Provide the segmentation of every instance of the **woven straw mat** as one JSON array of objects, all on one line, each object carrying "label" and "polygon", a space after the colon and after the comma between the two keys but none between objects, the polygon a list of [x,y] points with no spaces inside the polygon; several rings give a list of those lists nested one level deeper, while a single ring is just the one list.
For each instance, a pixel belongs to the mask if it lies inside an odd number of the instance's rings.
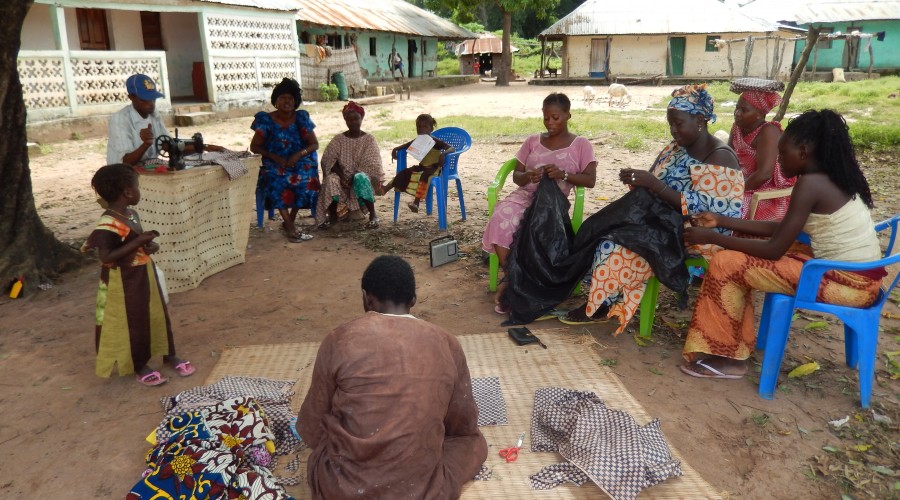
[{"label": "woven straw mat", "polygon": [[[582,337],[569,333],[567,329],[534,330],[549,349],[544,349],[537,345],[516,346],[504,332],[458,337],[467,357],[472,377],[498,376],[506,403],[509,425],[481,427],[489,446],[486,463],[492,470],[492,478],[487,481],[470,482],[464,487],[462,499],[531,498],[566,499],[594,499],[607,497],[600,488],[590,482],[579,488],[573,485],[561,485],[551,490],[539,491],[530,489],[528,477],[547,465],[562,462],[562,457],[555,453],[531,453],[530,448],[530,423],[535,389],[552,386],[596,392],[610,408],[627,411],[642,425],[650,421],[650,417],[609,369],[598,364],[596,355]],[[295,388],[297,394],[292,405],[297,411],[309,386],[318,343],[287,344],[226,347],[206,383],[210,384],[226,376],[253,376],[284,380],[297,380]],[[678,498],[682,499],[721,498],[718,492],[693,469],[672,449],[673,454],[682,461],[683,476],[670,479],[659,485],[644,490],[639,498]],[[519,434],[524,431],[527,437],[516,462],[507,464],[498,454],[498,450],[514,443]],[[305,484],[288,488],[289,492],[299,498],[309,498],[309,491]],[[305,477],[307,449],[299,472]]]}]

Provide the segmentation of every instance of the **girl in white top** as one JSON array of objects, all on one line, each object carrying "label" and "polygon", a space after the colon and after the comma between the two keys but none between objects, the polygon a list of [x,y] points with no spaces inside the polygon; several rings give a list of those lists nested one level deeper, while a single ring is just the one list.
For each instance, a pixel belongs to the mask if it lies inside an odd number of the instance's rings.
[{"label": "girl in white top", "polygon": [[[789,294],[795,293],[803,263],[813,257],[854,262],[880,260],[881,252],[869,210],[873,205],[869,185],[858,164],[845,120],[833,110],[806,111],[791,121],[777,145],[781,166],[786,177],[797,177],[786,216],[782,221],[760,221],[730,218],[708,213],[697,215],[683,237],[686,245],[710,243],[726,248],[714,257],[704,280],[682,352],[687,363],[680,368],[692,377],[740,379],[747,371],[747,361],[755,345],[756,332],[751,290]],[[870,305],[877,297],[885,271],[881,268],[862,272],[830,271],[823,277],[818,294],[819,299],[830,303],[859,307]],[[711,229],[718,227],[767,239],[754,239],[726,236]],[[795,242],[803,230],[810,236],[811,247]]]}]

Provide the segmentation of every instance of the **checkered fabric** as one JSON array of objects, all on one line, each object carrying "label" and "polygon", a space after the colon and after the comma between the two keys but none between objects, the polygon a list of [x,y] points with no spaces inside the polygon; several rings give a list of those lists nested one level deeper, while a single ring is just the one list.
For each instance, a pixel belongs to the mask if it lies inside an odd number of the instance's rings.
[{"label": "checkered fabric", "polygon": [[542,452],[558,451],[575,469],[556,464],[543,469],[531,477],[531,486],[535,489],[546,489],[566,481],[578,484],[582,479],[574,470],[581,471],[614,499],[633,499],[645,488],[655,485],[670,477],[682,475],[679,461],[672,457],[657,419],[640,427],[628,413],[607,408],[596,394],[555,387],[537,389],[535,399],[531,431],[533,451]]},{"label": "checkered fabric", "polygon": [[[174,396],[162,398],[160,401],[167,416],[182,414],[195,409],[215,405],[223,401],[238,397],[251,397],[259,403],[269,421],[269,425],[275,436],[276,448],[276,455],[285,455],[301,445],[290,430],[290,420],[293,414],[290,407],[291,397],[295,394],[292,390],[294,381],[282,381],[250,377],[225,377],[212,385],[195,387],[182,392]],[[157,429],[157,440],[162,443],[169,438],[165,417]]]},{"label": "checkered fabric", "polygon": [[590,478],[574,464],[566,462],[552,465],[543,468],[537,473],[529,476],[531,488],[537,490],[546,490],[551,489],[565,482],[569,482],[579,486],[591,480]]},{"label": "checkered fabric", "polygon": [[748,78],[740,78],[736,79],[731,82],[730,91],[734,93],[740,94],[745,91],[753,91],[780,92],[784,90],[785,86],[783,82],[764,79],[746,77]]},{"label": "checkered fabric", "polygon": [[503,396],[498,377],[481,377],[471,379],[473,396],[478,408],[478,426],[507,425],[508,423],[505,400]]}]

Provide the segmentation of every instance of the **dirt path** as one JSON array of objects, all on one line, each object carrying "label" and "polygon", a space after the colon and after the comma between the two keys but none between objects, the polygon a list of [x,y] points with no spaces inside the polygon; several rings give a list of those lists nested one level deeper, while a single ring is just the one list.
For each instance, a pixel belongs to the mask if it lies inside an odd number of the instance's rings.
[{"label": "dirt path", "polygon": [[[179,353],[198,365],[198,373],[188,380],[175,377],[159,390],[137,386],[131,377],[102,379],[93,375],[93,313],[98,269],[95,264],[68,275],[35,297],[14,301],[0,297],[0,400],[10,412],[0,424],[0,495],[6,498],[120,498],[139,477],[147,447],[143,439],[162,417],[158,399],[203,382],[224,345],[318,341],[332,328],[362,312],[358,277],[377,253],[396,252],[410,259],[417,272],[419,301],[413,313],[460,335],[502,331],[487,289],[487,268],[479,258],[480,237],[486,220],[485,189],[501,163],[512,156],[519,145],[509,142],[479,142],[462,158],[468,219],[462,222],[454,199],[450,204],[451,231],[469,257],[434,270],[428,266],[427,241],[439,235],[435,218],[403,211],[397,225],[387,223],[374,232],[346,224],[301,245],[288,244],[271,221],[263,231],[252,227],[246,263],[206,279],[198,289],[173,295],[170,307]],[[836,485],[816,478],[810,457],[824,454],[822,446],[842,446],[826,422],[858,412],[856,375],[842,364],[843,344],[840,328],[793,337],[785,363],[796,364],[810,357],[818,360],[825,370],[802,381],[786,381],[773,402],[758,398],[755,376],[739,381],[710,381],[688,378],[678,371],[686,312],[676,311],[669,293],[665,293],[653,341],[642,347],[628,333],[614,338],[607,323],[571,331],[594,335],[599,364],[610,366],[651,415],[660,418],[667,438],[702,476],[727,495],[754,498],[837,497]],[[105,162],[105,139],[86,139],[49,145],[49,153],[31,160],[35,197],[43,221],[62,239],[78,245],[88,235],[100,213],[88,183],[93,172]],[[442,117],[463,114],[490,116],[540,116],[540,102],[550,89],[520,85],[501,90],[487,83],[415,94],[412,100],[370,106],[363,128],[373,129],[384,120],[412,120],[418,112],[432,112],[442,125],[452,125]],[[615,175],[622,165],[648,167],[656,152],[635,153],[598,145],[600,159],[598,187],[589,192],[587,214],[624,192]],[[201,127],[207,141],[235,149],[246,149],[250,137],[249,117]],[[328,138],[344,129],[336,104],[309,105],[318,136]],[[874,400],[897,416],[897,382],[886,381],[879,363],[882,386],[876,387]],[[631,109],[657,103],[670,88],[634,88]],[[887,321],[880,351],[897,350],[896,323]],[[580,88],[552,88],[570,94],[576,115],[584,111]],[[382,221],[392,220],[391,203],[386,199],[377,205]],[[897,211],[882,196],[877,216]],[[382,156],[390,171],[390,145],[382,144]],[[896,181],[885,174],[886,192],[896,192]],[[599,103],[596,112],[616,112]],[[561,326],[536,324],[534,330]]]}]

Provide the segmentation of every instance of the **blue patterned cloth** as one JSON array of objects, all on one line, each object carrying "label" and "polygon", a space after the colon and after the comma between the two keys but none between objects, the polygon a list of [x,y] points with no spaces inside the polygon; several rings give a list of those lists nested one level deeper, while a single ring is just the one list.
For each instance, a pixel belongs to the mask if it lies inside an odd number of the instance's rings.
[{"label": "blue patterned cloth", "polygon": [[701,115],[713,124],[716,120],[716,116],[714,112],[714,99],[706,89],[706,84],[699,85],[687,85],[677,89],[672,92],[673,99],[669,102],[668,107],[696,115]]},{"label": "blue patterned cloth", "polygon": [[[320,184],[318,172],[318,154],[314,152],[302,158],[295,164],[282,168],[269,158],[263,158],[257,190],[264,193],[267,207],[276,208],[312,208],[316,206]],[[294,121],[289,128],[284,128],[277,124],[268,112],[260,112],[255,115],[251,128],[255,131],[261,132],[264,138],[264,148],[273,154],[287,158],[309,145],[302,139],[316,128],[307,111],[298,110]]]}]

